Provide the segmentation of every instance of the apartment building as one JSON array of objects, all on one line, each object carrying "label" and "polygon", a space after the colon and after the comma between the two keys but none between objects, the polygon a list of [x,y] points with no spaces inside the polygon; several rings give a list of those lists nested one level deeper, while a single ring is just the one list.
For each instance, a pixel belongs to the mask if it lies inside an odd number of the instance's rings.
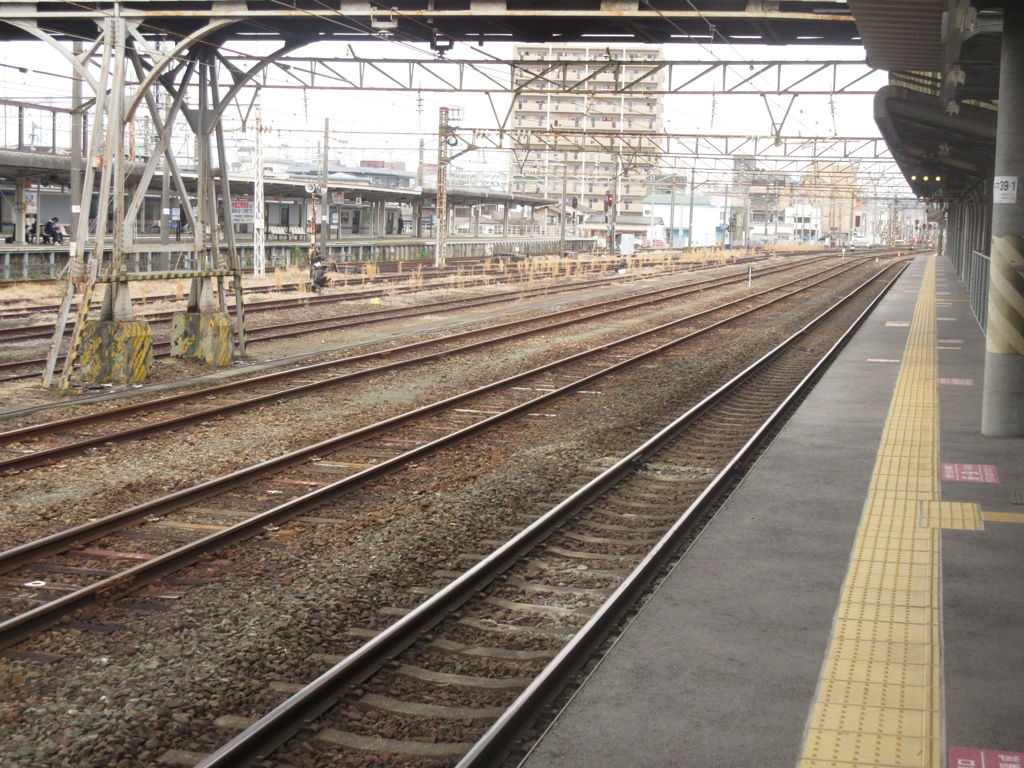
[{"label": "apartment building", "polygon": [[[643,134],[657,134],[663,131],[663,107],[660,93],[663,72],[657,69],[664,56],[660,46],[616,48],[568,45],[520,45],[514,49],[514,58],[524,63],[516,75],[516,86],[529,85],[530,91],[519,94],[512,106],[512,127],[521,130],[546,129],[563,135],[545,138],[549,149],[514,150],[511,165],[512,190],[559,199],[565,184],[567,202],[575,198],[580,208],[602,212],[609,194],[613,196],[618,216],[639,216],[655,172],[662,145],[656,138],[645,139]],[[579,94],[543,93],[547,89],[555,90],[562,82],[579,83]]]}]

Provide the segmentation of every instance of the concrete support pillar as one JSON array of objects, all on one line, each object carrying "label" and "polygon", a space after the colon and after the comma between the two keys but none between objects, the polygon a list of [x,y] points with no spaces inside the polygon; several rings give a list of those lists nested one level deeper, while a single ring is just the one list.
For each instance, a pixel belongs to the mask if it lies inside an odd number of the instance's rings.
[{"label": "concrete support pillar", "polygon": [[508,237],[509,220],[510,208],[507,202],[503,207],[503,212],[502,237]]},{"label": "concrete support pillar", "polygon": [[[19,176],[15,181],[14,196],[14,243],[18,245],[24,245],[26,242],[26,202],[24,182]],[[37,241],[41,243],[42,227],[37,216]]]},{"label": "concrete support pillar", "polygon": [[129,323],[135,321],[133,307],[128,283],[114,282],[108,284],[106,290],[101,308],[100,320],[118,323]]},{"label": "concrete support pillar", "polygon": [[982,433],[989,436],[1024,437],[1024,183],[1024,133],[1019,129],[1024,117],[1024,4],[1007,3],[1004,10],[995,165],[988,317],[982,420]]},{"label": "concrete support pillar", "polygon": [[172,315],[171,341],[171,356],[196,359],[208,365],[220,367],[230,365],[232,357],[232,343],[231,338],[232,322],[226,311],[218,310],[218,293],[211,277],[193,277],[186,311]]}]

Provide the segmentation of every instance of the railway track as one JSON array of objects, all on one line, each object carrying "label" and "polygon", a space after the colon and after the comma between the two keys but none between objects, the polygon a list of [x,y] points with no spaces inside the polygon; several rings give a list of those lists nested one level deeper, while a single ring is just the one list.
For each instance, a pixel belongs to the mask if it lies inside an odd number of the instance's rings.
[{"label": "railway track", "polygon": [[[355,652],[342,657],[320,656],[321,674],[309,685],[277,683],[275,690],[290,697],[255,722],[227,715],[219,725],[242,731],[199,763],[199,768],[240,768],[261,759],[262,766],[308,764],[312,754],[329,763],[340,752],[361,753],[375,765],[453,766],[471,768],[500,765],[510,751],[521,750],[544,706],[563,688],[646,589],[685,546],[765,440],[810,387],[868,311],[847,312],[844,300],[491,552],[469,553],[476,563],[464,573],[439,574],[452,580],[440,589],[425,585],[409,597],[418,604],[389,626],[356,628],[354,634],[366,640]],[[893,268],[883,280],[871,279],[849,298],[872,289],[879,300],[899,269]]]},{"label": "railway track", "polygon": [[[341,268],[327,274],[344,285],[358,283],[363,286],[382,282],[387,283],[389,287],[376,293],[368,292],[367,297],[381,296],[386,292],[394,293],[397,283],[428,281],[425,288],[415,288],[414,292],[441,286],[452,278],[460,278],[469,286],[499,282],[515,283],[526,279],[520,266],[488,267],[484,260],[450,262],[447,267],[437,268],[422,262],[373,262],[375,275],[371,277],[365,273],[366,264],[354,263],[346,270],[346,264],[334,265]],[[0,322],[60,311],[60,303],[25,306],[34,300],[26,298],[0,298]],[[279,288],[268,286],[251,286],[243,289],[243,294],[259,294],[271,291],[293,293],[300,291],[299,282],[289,282]],[[175,293],[154,293],[132,298],[141,308],[148,304],[178,300]],[[600,261],[584,261],[587,272],[612,272],[622,260],[604,259]],[[561,270],[558,264],[540,266],[536,271],[550,277],[557,277]],[[64,281],[43,280],[39,281],[8,281],[8,285],[41,284],[52,284],[56,287],[64,285]],[[707,263],[689,262],[678,264],[684,269],[700,268],[711,264],[710,259]],[[734,263],[764,260],[768,256],[753,256],[734,259]],[[344,301],[348,297],[334,296],[320,296],[325,301]],[[250,307],[258,310],[276,302],[260,302],[253,303]],[[642,256],[635,261],[638,269],[649,265]],[[279,306],[287,306],[295,301],[290,299],[275,303]],[[159,318],[161,313],[148,313],[146,319]],[[0,329],[0,334],[6,334],[18,329]],[[39,324],[31,327],[40,331],[45,324]],[[73,312],[78,308],[76,301],[72,304]],[[4,281],[0,281],[0,290],[4,287]]]},{"label": "railway track", "polygon": [[[527,417],[540,406],[585,389],[608,376],[628,370],[651,357],[672,352],[690,340],[723,331],[739,319],[766,312],[783,302],[800,300],[835,277],[805,277],[803,287],[776,287],[772,298],[762,294],[686,317],[341,435],[294,452],[0,553],[0,571],[6,591],[0,609],[9,613],[26,604],[38,606],[0,622],[0,647],[6,647],[101,599],[109,600],[162,578],[231,543],[256,535],[295,517],[305,517],[325,503],[453,443],[519,416]],[[51,581],[59,573],[63,581]]]},{"label": "railway track", "polygon": [[[304,306],[328,305],[431,290],[443,287],[454,277],[463,279],[466,288],[504,283],[514,284],[525,279],[521,273],[476,270],[458,274],[451,269],[404,274],[387,273],[370,278],[364,275],[354,274],[348,277],[344,287],[352,286],[364,289],[353,293],[341,294],[334,293],[322,294],[303,293],[296,297],[258,301],[246,305],[246,314]],[[51,339],[54,328],[53,323],[40,323],[29,326],[5,328],[0,329],[0,340]],[[0,312],[0,322],[34,315],[59,312],[60,304],[26,308],[18,308]],[[245,288],[243,293],[252,294],[278,292],[299,293],[300,287],[296,282],[278,288],[270,286]],[[169,322],[172,316],[180,310],[140,312],[141,319],[157,324]],[[177,295],[163,294],[134,298],[143,307],[148,303],[177,301]],[[418,282],[422,276],[423,285],[399,286],[401,282]],[[228,312],[234,315],[234,303],[229,301]],[[374,289],[372,285],[386,282],[386,287]],[[73,319],[65,333],[70,333],[74,325]],[[77,301],[72,307],[77,311]]]},{"label": "railway track", "polygon": [[[247,340],[254,342],[293,337],[315,332],[350,327],[370,319],[381,321],[456,308],[464,308],[520,299],[524,296],[524,290],[505,292],[504,297],[492,296],[444,301],[403,309],[389,309],[366,313],[334,315],[330,317],[252,327],[248,329]],[[364,300],[390,295],[389,289],[380,289],[357,294],[305,297],[299,301],[291,300],[276,303],[268,309],[283,309],[335,304],[346,301]],[[45,357],[0,362],[0,383],[36,377],[46,361]],[[564,285],[548,286],[525,290],[526,296],[574,291],[630,279],[617,277]],[[49,339],[52,335],[52,325],[49,333],[41,332],[24,336],[9,336],[0,340],[11,344],[35,340]],[[164,340],[153,343],[155,357],[167,357],[170,353],[170,341]],[[687,265],[669,272],[689,272],[692,268]],[[513,284],[521,280],[522,276],[512,275],[507,281]],[[165,320],[168,324],[174,312],[167,312]],[[65,358],[62,354],[57,360],[61,364]],[[487,284],[493,285],[495,281],[487,278]]]},{"label": "railway track", "polygon": [[[453,264],[451,259],[448,266],[440,269],[433,266],[431,262],[417,260],[402,262],[371,262],[378,276],[384,279],[407,279],[409,275],[418,273],[428,276],[455,274],[459,269],[473,273],[483,272],[485,268],[484,260],[459,260]],[[40,286],[50,286],[59,291],[66,284],[64,279],[47,278],[39,280],[0,280],[0,291],[7,288],[27,285]],[[366,266],[362,261],[329,265],[337,272],[344,271],[355,277],[365,273]],[[6,317],[6,308],[18,309],[17,305],[30,300],[22,298],[0,298],[0,318]],[[140,304],[162,301],[174,301],[174,294],[165,293],[136,298]],[[296,281],[277,290],[299,291],[299,285]],[[39,310],[58,311],[59,302]],[[257,288],[244,289],[243,293],[258,292],[267,288]],[[253,276],[253,269],[244,269],[243,276]]]},{"label": "railway track", "polygon": [[[11,430],[0,433],[0,472],[23,470],[65,458],[106,443],[129,441],[246,411],[263,405],[312,393],[374,375],[488,347],[633,310],[693,296],[715,288],[742,285],[748,277],[743,271],[694,282],[655,290],[459,332],[439,338],[428,339],[330,361],[292,368],[161,398]],[[777,278],[821,263],[812,261],[777,266],[760,272],[758,282]],[[850,269],[851,265],[829,261],[822,273],[841,272]],[[779,291],[777,285],[757,295]],[[804,276],[783,285],[807,281]],[[429,315],[432,309],[419,310]]]}]

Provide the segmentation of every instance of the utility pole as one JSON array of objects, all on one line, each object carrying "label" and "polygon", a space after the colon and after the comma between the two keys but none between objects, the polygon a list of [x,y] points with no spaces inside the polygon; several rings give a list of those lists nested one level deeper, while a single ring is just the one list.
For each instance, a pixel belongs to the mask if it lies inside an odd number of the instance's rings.
[{"label": "utility pole", "polygon": [[727,181],[725,189],[724,215],[723,238],[723,246],[725,246],[727,239],[729,244],[731,247],[731,232],[730,234],[731,219],[729,203],[729,187]]},{"label": "utility pole", "polygon": [[688,226],[687,247],[692,248],[693,232],[694,195],[695,179],[695,167],[691,171],[689,195],[689,215]]},{"label": "utility pole", "polygon": [[750,248],[751,212],[751,193],[748,187],[746,198],[744,213],[744,220],[743,243],[744,248]]},{"label": "utility pole", "polygon": [[852,245],[853,241],[855,221],[855,190],[851,187],[850,198],[850,211],[848,235],[848,244]]},{"label": "utility pole", "polygon": [[893,199],[893,203],[889,229],[888,245],[891,247],[895,244],[896,232],[895,234],[897,218],[897,210],[898,199],[894,197]]},{"label": "utility pole", "polygon": [[[161,172],[161,197],[160,208],[161,212],[160,227],[160,239],[162,246],[170,243],[170,171],[165,156],[161,161],[162,165]],[[170,109],[170,103],[164,104],[163,117],[164,131],[169,134],[171,130]],[[162,92],[158,90],[158,109],[163,101]],[[179,216],[179,228],[181,222]]]},{"label": "utility pole", "polygon": [[265,224],[264,211],[265,207],[264,196],[264,164],[263,160],[261,107],[258,107],[256,120],[255,160],[254,199],[254,214],[253,218],[254,236],[253,267],[255,276],[264,277],[266,272]]},{"label": "utility pole", "polygon": [[[425,141],[422,137],[419,139],[418,156],[417,179],[417,186],[422,187],[424,179],[424,159]],[[417,98],[417,117],[418,123],[417,127],[418,131],[422,131],[422,117],[423,103],[422,94],[418,91]]]},{"label": "utility pole", "polygon": [[[81,280],[85,273],[84,254],[77,246],[83,239],[80,234],[82,210],[83,160],[83,148],[82,143],[84,118],[81,110],[84,102],[83,97],[82,78],[75,76],[72,82],[71,149],[71,170],[70,189],[71,201],[70,230],[72,234],[70,249],[72,250],[70,268],[72,279]],[[76,57],[84,51],[84,43],[77,39],[72,46]],[[43,224],[37,212],[37,242],[41,242]],[[86,228],[88,225],[88,209],[85,213]],[[20,186],[22,181],[17,178],[16,183]]]},{"label": "utility pole", "polygon": [[676,184],[674,180],[670,187],[670,218],[669,227],[670,231],[669,242],[670,247],[675,248],[675,216],[676,194]]},{"label": "utility pole", "polygon": [[563,166],[561,196],[560,235],[559,246],[559,258],[564,257],[566,250],[566,217],[567,213],[566,208],[567,174],[568,168],[567,153],[563,152]]},{"label": "utility pole", "polygon": [[328,235],[330,220],[330,193],[328,188],[329,162],[329,119],[325,118],[323,152],[320,177],[321,187],[321,201],[319,243],[319,256],[322,260],[327,258]]},{"label": "utility pole", "polygon": [[440,107],[439,112],[437,175],[435,212],[435,267],[445,267],[445,253],[447,229],[447,191],[448,159],[447,155],[449,124],[449,107]]},{"label": "utility pole", "polygon": [[621,173],[621,155],[616,152],[616,168],[611,191],[612,199],[609,212],[608,221],[609,225],[608,232],[609,241],[608,246],[610,254],[615,252],[617,230],[617,208],[619,200],[619,181]]}]

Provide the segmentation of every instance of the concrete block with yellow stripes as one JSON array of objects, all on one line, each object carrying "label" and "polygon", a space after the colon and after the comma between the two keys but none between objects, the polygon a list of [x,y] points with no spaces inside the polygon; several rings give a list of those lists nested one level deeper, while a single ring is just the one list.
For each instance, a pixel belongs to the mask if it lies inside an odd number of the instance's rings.
[{"label": "concrete block with yellow stripes", "polygon": [[198,359],[208,365],[217,367],[230,365],[232,360],[232,320],[226,312],[203,313],[199,312],[179,312],[172,317],[171,342],[171,356]]},{"label": "concrete block with yellow stripes", "polygon": [[146,379],[153,367],[152,333],[148,322],[140,320],[125,322],[103,321],[88,321],[84,323],[80,336],[79,358],[81,366],[81,375],[86,381],[104,383],[124,384],[139,383]]}]

